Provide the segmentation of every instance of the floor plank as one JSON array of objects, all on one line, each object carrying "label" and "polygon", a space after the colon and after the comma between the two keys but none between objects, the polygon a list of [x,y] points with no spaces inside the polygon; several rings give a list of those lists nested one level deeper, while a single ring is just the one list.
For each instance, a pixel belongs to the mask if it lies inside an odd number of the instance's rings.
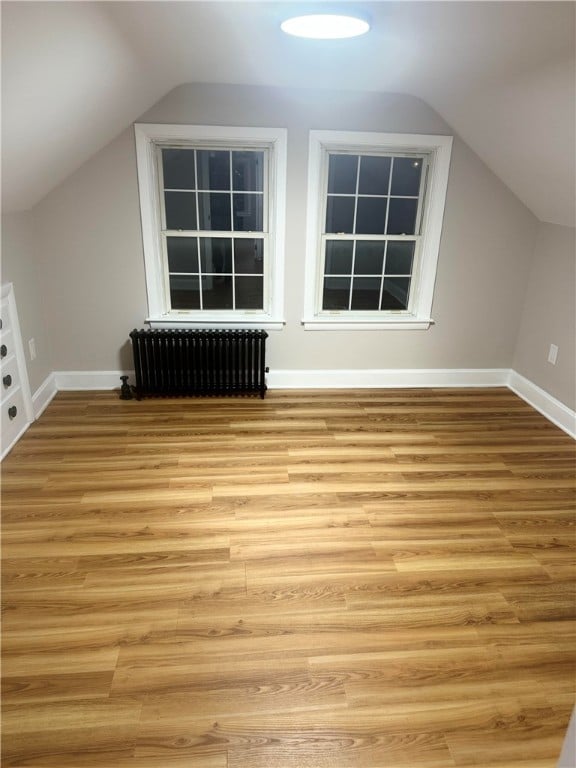
[{"label": "floor plank", "polygon": [[2,765],[14,768],[343,768],[554,768],[576,696],[576,565],[575,560],[576,444],[507,389],[272,391],[264,399],[174,399],[121,401],[111,392],[60,392],[2,463],[3,707]]}]

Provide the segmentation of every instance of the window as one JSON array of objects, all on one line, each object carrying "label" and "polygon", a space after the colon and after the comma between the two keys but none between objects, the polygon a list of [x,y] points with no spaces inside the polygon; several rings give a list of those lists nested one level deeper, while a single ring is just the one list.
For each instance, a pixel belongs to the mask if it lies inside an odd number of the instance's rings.
[{"label": "window", "polygon": [[313,131],[310,137],[309,194],[305,323],[306,328],[427,328],[432,321],[430,317],[451,148],[452,137]]},{"label": "window", "polygon": [[266,129],[157,125],[136,125],[137,156],[150,323],[153,327],[219,325],[233,327],[278,327],[282,322],[286,138],[284,129]]}]

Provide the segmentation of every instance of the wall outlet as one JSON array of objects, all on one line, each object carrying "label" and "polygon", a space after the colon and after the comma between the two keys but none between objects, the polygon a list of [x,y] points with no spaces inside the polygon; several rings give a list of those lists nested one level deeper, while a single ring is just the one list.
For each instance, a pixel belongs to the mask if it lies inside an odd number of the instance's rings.
[{"label": "wall outlet", "polygon": [[556,364],[558,352],[559,350],[558,346],[554,344],[550,344],[548,359],[548,362],[554,365]]},{"label": "wall outlet", "polygon": [[28,342],[30,360],[32,361],[36,359],[37,354],[36,352],[36,348],[35,339],[31,338]]}]

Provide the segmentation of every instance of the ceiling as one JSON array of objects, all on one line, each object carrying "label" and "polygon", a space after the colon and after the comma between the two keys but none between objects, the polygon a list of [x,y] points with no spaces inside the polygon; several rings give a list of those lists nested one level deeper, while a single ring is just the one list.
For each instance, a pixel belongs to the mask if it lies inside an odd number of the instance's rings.
[{"label": "ceiling", "polygon": [[[575,226],[575,4],[571,2],[373,2],[238,1],[122,2],[2,2],[3,209],[29,209],[176,85],[195,82],[343,89],[404,93],[419,97],[435,109],[541,221]],[[370,17],[373,30],[366,36],[346,41],[314,41],[291,38],[279,31],[279,21],[296,12],[336,9],[357,9]]]}]

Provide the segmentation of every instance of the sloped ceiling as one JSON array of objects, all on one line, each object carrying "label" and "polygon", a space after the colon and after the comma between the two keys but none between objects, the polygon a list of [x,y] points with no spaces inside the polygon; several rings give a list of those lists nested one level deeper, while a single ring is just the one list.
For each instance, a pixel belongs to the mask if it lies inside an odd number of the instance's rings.
[{"label": "sloped ceiling", "polygon": [[[408,93],[430,103],[541,221],[575,226],[575,5],[571,2],[360,2],[339,3],[277,2],[48,2],[2,2],[3,209],[27,210],[173,87],[188,82],[227,83]],[[373,21],[369,35],[352,40],[315,42],[287,37],[278,29],[281,20],[297,12],[336,9],[360,10]]]}]

